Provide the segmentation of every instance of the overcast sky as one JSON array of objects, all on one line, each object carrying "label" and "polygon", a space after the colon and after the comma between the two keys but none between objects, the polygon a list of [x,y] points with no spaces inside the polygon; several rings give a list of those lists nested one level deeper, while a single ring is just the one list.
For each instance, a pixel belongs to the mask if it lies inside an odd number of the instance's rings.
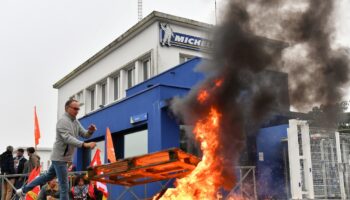
[{"label": "overcast sky", "polygon": [[[57,81],[104,47],[137,22],[137,0],[49,0],[0,0],[0,68],[1,72],[0,81],[1,96],[0,101],[1,108],[0,117],[0,152],[8,145],[19,146],[34,146],[33,121],[33,109],[36,104],[42,136],[39,147],[51,147],[54,141],[57,106],[57,91],[51,87]],[[208,23],[214,23],[214,0],[143,0],[143,17],[155,10]],[[350,0],[341,0],[337,12],[337,42],[350,47],[350,11]],[[223,5],[223,0],[218,0],[218,6]]]}]

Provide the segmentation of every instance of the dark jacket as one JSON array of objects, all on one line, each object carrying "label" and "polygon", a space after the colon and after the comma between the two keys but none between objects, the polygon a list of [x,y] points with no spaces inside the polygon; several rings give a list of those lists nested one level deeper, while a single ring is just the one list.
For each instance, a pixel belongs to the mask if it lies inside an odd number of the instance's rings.
[{"label": "dark jacket", "polygon": [[17,167],[16,174],[22,174],[24,169],[24,164],[26,163],[27,159],[23,156],[21,157],[15,157],[14,160],[15,164],[18,159],[18,163],[19,162]]},{"label": "dark jacket", "polygon": [[1,170],[1,174],[15,174],[15,170],[14,165],[13,155],[11,151],[5,151],[4,153],[0,155]]}]

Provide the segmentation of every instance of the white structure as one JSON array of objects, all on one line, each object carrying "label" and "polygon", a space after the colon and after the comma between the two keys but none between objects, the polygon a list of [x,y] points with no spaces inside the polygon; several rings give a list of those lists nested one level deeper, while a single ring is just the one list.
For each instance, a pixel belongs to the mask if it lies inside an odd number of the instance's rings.
[{"label": "white structure", "polygon": [[117,101],[125,97],[125,91],[131,87],[187,60],[195,56],[205,57],[205,50],[210,46],[210,42],[206,38],[211,25],[154,11],[131,28],[115,40],[56,83],[52,86],[58,90],[58,117],[62,115],[64,111],[64,104],[68,99],[73,97],[81,102],[81,108],[80,117],[99,108]]},{"label": "white structure", "polygon": [[290,174],[291,198],[294,199],[347,199],[350,195],[350,134],[340,133],[333,129],[329,129],[318,127],[310,127],[306,121],[294,120],[289,120],[288,136],[289,170]]}]

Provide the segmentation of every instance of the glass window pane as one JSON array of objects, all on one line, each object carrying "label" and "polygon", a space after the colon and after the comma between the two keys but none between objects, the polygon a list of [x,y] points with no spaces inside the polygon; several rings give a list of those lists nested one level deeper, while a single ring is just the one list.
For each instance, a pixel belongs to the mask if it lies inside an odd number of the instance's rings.
[{"label": "glass window pane", "polygon": [[141,131],[140,131],[132,133],[125,135],[124,140],[125,144],[124,148],[124,158],[126,158],[139,155],[147,154],[148,152],[148,130],[143,130]]},{"label": "glass window pane", "polygon": [[92,111],[96,108],[94,107],[95,101],[95,90],[91,90],[90,92],[90,96],[91,110]]},{"label": "glass window pane", "polygon": [[150,78],[150,60],[145,60],[143,63],[143,80],[146,80]]},{"label": "glass window pane", "polygon": [[104,140],[102,141],[96,142],[96,146],[95,148],[91,150],[91,156],[90,161],[92,160],[94,156],[97,149],[100,149],[101,151],[100,156],[102,164],[106,163],[105,162],[105,142]]},{"label": "glass window pane", "polygon": [[134,84],[134,80],[135,74],[134,76],[135,71],[133,67],[131,70],[130,68],[127,72],[128,82],[127,88],[129,88],[133,86]]},{"label": "glass window pane", "polygon": [[101,85],[101,96],[102,94],[101,104],[104,105],[106,104],[106,84],[105,83]]},{"label": "glass window pane", "polygon": [[115,77],[114,80],[114,100],[117,100],[119,97],[119,77]]}]

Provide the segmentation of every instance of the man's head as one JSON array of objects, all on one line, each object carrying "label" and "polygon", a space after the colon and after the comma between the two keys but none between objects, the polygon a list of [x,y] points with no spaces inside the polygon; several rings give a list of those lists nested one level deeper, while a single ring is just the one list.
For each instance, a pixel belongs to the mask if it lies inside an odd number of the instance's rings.
[{"label": "man's head", "polygon": [[57,180],[58,179],[54,178],[48,182],[48,185],[52,188],[54,188],[57,184]]},{"label": "man's head", "polygon": [[6,151],[13,152],[13,146],[7,146]]},{"label": "man's head", "polygon": [[17,151],[17,157],[22,157],[24,153],[24,149],[22,148],[18,148]]},{"label": "man's head", "polygon": [[26,150],[28,154],[28,156],[31,156],[33,153],[34,155],[35,149],[32,147],[28,147]]},{"label": "man's head", "polygon": [[74,99],[69,99],[65,104],[65,110],[67,113],[73,117],[76,117],[80,109],[80,105],[78,101]]}]

